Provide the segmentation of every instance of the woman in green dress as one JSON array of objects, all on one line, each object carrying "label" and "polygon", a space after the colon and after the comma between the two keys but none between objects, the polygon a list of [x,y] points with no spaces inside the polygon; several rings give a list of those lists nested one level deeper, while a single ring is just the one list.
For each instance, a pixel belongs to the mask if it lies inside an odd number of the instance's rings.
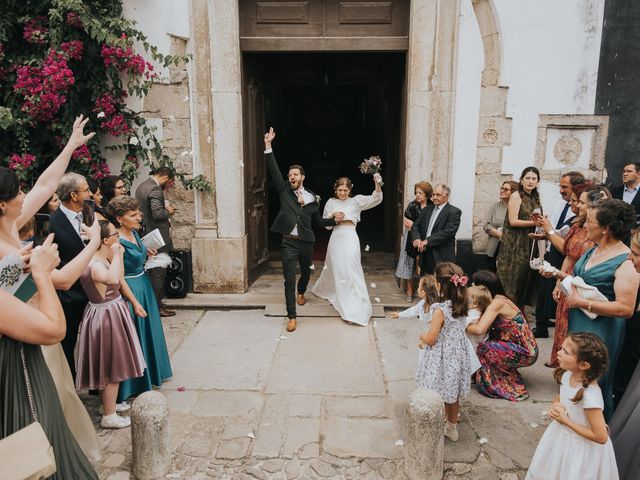
[{"label": "woman in green dress", "polygon": [[159,387],[166,380],[172,376],[172,372],[158,305],[150,280],[145,271],[144,266],[147,259],[147,249],[142,243],[137,231],[140,227],[141,221],[141,216],[136,199],[124,195],[113,198],[108,204],[107,213],[117,222],[120,241],[125,250],[124,259],[125,279],[137,303],[130,307],[147,366],[142,377],[134,378],[121,382],[118,397],[118,403],[132,396],[151,390],[153,386]]},{"label": "woman in green dress", "polygon": [[[59,263],[57,246],[52,244],[54,235],[50,235],[43,245],[34,249],[29,262],[32,279],[39,293],[38,308],[33,308],[0,288],[0,302],[3,307],[0,311],[0,400],[0,440],[28,426],[35,420],[40,423],[52,447],[56,464],[56,473],[48,478],[59,479],[98,479],[96,472],[76,441],[66,422],[55,385],[43,357],[41,345],[52,345],[59,342],[66,334],[66,321],[51,278],[51,273]],[[2,459],[2,462],[17,461],[21,459]],[[29,390],[31,389],[33,404],[30,400]],[[0,210],[5,202],[0,200]],[[27,388],[27,377],[31,388]]]},{"label": "woman in green dress", "polygon": [[[572,275],[581,277],[588,285],[595,287],[606,297],[607,301],[598,301],[588,300],[580,296],[575,287],[566,298],[569,309],[568,332],[590,332],[599,336],[606,344],[609,355],[609,365],[606,374],[598,380],[603,392],[605,418],[609,419],[613,413],[613,378],[619,354],[623,345],[625,330],[625,318],[633,316],[640,277],[628,257],[630,250],[621,239],[628,238],[631,226],[635,225],[635,215],[632,207],[621,200],[607,199],[588,209],[586,225],[588,238],[597,245],[587,251],[576,261]],[[597,314],[595,319],[589,318],[585,312]]]},{"label": "woman in green dress", "polygon": [[504,222],[499,253],[497,257],[497,274],[504,287],[505,293],[523,312],[526,304],[532,305],[537,277],[537,271],[530,268],[529,262],[531,249],[533,240],[528,236],[535,231],[535,217],[540,215],[542,210],[539,195],[537,188],[540,177],[539,170],[535,167],[531,166],[524,169],[521,175],[518,190],[512,193],[510,197]]}]

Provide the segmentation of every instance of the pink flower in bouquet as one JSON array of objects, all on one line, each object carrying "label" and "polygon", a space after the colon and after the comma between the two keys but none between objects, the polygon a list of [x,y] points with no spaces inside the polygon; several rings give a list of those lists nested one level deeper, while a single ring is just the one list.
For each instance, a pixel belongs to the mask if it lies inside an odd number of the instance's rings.
[{"label": "pink flower in bouquet", "polygon": [[[382,168],[382,161],[379,156],[371,156],[365,160],[360,164],[359,168],[361,173],[375,175],[379,173]],[[381,186],[384,186],[384,183],[382,181],[378,181]]]}]

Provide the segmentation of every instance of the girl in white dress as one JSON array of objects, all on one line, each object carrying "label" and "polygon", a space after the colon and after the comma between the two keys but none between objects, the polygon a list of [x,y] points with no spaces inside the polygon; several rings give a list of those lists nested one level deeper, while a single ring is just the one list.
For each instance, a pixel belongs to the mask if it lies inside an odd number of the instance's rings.
[{"label": "girl in white dress", "polygon": [[436,266],[435,274],[442,303],[434,303],[431,307],[431,319],[428,331],[420,335],[420,342],[425,350],[416,373],[416,382],[421,386],[436,391],[444,401],[446,421],[444,433],[445,437],[454,442],[458,440],[457,424],[459,416],[459,398],[467,395],[470,390],[472,347],[465,333],[465,323],[468,310],[466,286],[468,280],[459,266],[449,262],[442,262]]},{"label": "girl in white dress", "polygon": [[345,177],[339,178],[334,184],[335,197],[326,202],[323,215],[324,218],[332,217],[335,212],[343,212],[344,218],[336,227],[325,227],[332,230],[322,273],[312,289],[312,293],[329,301],[345,321],[364,326],[368,324],[372,313],[372,309],[361,263],[360,241],[356,232],[356,226],[360,219],[361,212],[379,205],[383,198],[381,187],[382,180],[380,174],[374,174],[375,189],[371,196],[357,195],[351,198],[352,181]]},{"label": "girl in white dress", "polygon": [[553,373],[560,386],[560,391],[548,411],[549,416],[554,420],[547,428],[537,447],[525,480],[560,479],[601,480],[615,480],[619,478],[613,446],[609,437],[603,413],[604,401],[597,379],[607,370],[608,356],[606,347],[600,338],[591,333],[572,333],[564,341],[558,353],[559,368]]}]

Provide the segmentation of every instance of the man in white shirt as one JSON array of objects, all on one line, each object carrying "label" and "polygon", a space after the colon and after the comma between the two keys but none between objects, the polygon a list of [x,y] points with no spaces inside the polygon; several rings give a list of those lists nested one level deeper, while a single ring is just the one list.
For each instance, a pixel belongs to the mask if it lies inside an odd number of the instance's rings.
[{"label": "man in white shirt", "polygon": [[613,198],[622,200],[634,207],[636,215],[636,221],[640,220],[640,195],[638,195],[638,191],[640,188],[640,163],[632,162],[624,166],[622,179],[624,184],[610,190]]},{"label": "man in white shirt", "polygon": [[[81,175],[74,173],[67,173],[62,178],[56,192],[61,202],[60,207],[50,215],[50,231],[55,234],[54,242],[58,245],[58,250],[61,262],[59,268],[63,267],[74,259],[85,247],[81,236],[82,220],[82,209],[84,200],[92,198],[92,194],[85,178]],[[79,327],[88,299],[79,281],[76,281],[67,291],[58,290],[58,294],[64,311],[67,324],[66,336],[61,343],[72,374],[75,380],[75,372],[74,351]]]}]

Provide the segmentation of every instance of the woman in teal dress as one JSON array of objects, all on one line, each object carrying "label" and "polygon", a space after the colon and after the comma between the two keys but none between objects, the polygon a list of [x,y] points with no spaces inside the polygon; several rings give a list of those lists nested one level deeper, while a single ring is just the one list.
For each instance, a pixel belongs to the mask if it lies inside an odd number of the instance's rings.
[{"label": "woman in teal dress", "polygon": [[[613,375],[624,340],[625,328],[625,319],[633,315],[640,277],[635,271],[632,262],[628,260],[629,249],[621,239],[628,238],[631,226],[635,224],[635,215],[632,207],[620,200],[608,199],[599,202],[588,210],[586,225],[588,238],[597,245],[587,251],[574,265],[573,275],[581,278],[589,285],[596,287],[608,300],[604,301],[589,301],[580,296],[575,287],[565,300],[569,307],[568,332],[591,332],[599,336],[606,344],[609,355],[609,367],[606,374],[599,381],[603,393],[605,418],[609,419],[613,413]],[[585,312],[597,313],[596,319],[590,319]]]},{"label": "woman in teal dress", "polygon": [[132,396],[151,390],[153,386],[159,387],[166,380],[172,376],[172,372],[158,305],[150,280],[144,269],[144,265],[147,259],[147,249],[142,243],[136,230],[140,228],[141,216],[137,201],[129,196],[119,196],[111,200],[108,205],[107,212],[117,222],[121,245],[125,248],[124,259],[125,279],[134,297],[142,308],[136,308],[130,307],[147,366],[143,376],[121,382],[117,401],[123,401]]}]

